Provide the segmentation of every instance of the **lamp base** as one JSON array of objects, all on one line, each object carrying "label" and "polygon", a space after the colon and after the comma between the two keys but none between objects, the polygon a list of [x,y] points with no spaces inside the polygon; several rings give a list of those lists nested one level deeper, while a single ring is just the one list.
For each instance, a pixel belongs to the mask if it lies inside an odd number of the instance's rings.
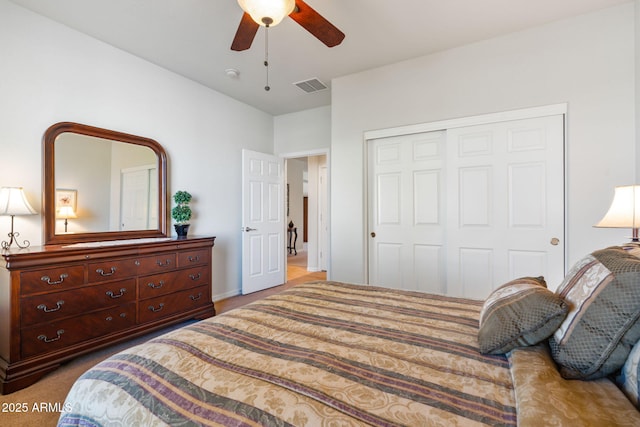
[{"label": "lamp base", "polygon": [[24,240],[22,244],[19,243],[17,239],[20,233],[14,231],[14,215],[11,215],[11,232],[7,234],[10,239],[9,241],[2,241],[1,246],[3,250],[7,250],[11,248],[12,244],[15,243],[18,248],[24,249],[29,247],[31,243],[27,240]]}]

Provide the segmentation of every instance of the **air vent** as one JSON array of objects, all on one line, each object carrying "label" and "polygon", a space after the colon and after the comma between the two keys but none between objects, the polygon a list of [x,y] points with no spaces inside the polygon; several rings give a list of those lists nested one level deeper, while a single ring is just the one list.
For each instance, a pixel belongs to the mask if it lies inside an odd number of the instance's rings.
[{"label": "air vent", "polygon": [[308,80],[293,83],[302,90],[307,93],[311,93],[327,89],[327,86],[317,78],[313,78]]}]

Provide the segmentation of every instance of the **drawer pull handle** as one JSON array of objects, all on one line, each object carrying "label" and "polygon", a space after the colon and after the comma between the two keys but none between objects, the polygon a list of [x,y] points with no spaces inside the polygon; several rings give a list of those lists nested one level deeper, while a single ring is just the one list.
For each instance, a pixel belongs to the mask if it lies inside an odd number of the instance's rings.
[{"label": "drawer pull handle", "polygon": [[120,291],[120,293],[116,295],[112,291],[108,291],[107,290],[106,295],[114,299],[122,297],[125,293],[126,292],[126,288],[121,288]]},{"label": "drawer pull handle", "polygon": [[153,312],[157,312],[161,311],[164,307],[164,303],[160,303],[158,307],[157,308],[153,306],[149,306],[148,309]]},{"label": "drawer pull handle", "polygon": [[64,273],[59,275],[60,279],[56,281],[52,281],[50,277],[48,276],[43,276],[41,277],[41,281],[45,282],[50,285],[57,285],[63,283],[64,281],[68,276],[68,274]]},{"label": "drawer pull handle", "polygon": [[56,332],[57,336],[54,338],[49,339],[44,335],[39,335],[37,338],[42,341],[46,343],[48,343],[56,341],[60,339],[62,334],[65,332],[63,331],[65,330],[61,329]]},{"label": "drawer pull handle", "polygon": [[117,268],[115,267],[111,267],[110,270],[110,272],[106,272],[102,269],[97,269],[96,272],[97,273],[102,276],[111,276],[116,273]]},{"label": "drawer pull handle", "polygon": [[53,308],[49,309],[45,304],[41,304],[37,306],[37,309],[42,310],[47,313],[52,312],[54,312],[60,310],[62,305],[64,304],[64,300],[61,300],[56,303],[56,308]]},{"label": "drawer pull handle", "polygon": [[148,287],[152,288],[153,289],[159,289],[163,287],[164,285],[164,281],[162,280],[160,280],[156,286],[156,284],[152,282],[148,283]]},{"label": "drawer pull handle", "polygon": [[197,296],[191,295],[190,294],[190,298],[193,300],[191,301],[196,301],[200,300],[202,296],[202,292],[199,292]]},{"label": "drawer pull handle", "polygon": [[160,260],[157,260],[156,262],[159,267],[167,267],[171,265],[171,261],[170,259],[166,259],[164,263]]},{"label": "drawer pull handle", "polygon": [[197,256],[190,256],[188,257],[188,261],[193,262],[198,262],[200,258],[199,255],[195,255]]},{"label": "drawer pull handle", "polygon": [[189,275],[190,279],[196,281],[194,280],[199,280],[201,278],[201,274],[199,273],[195,274],[191,274]]}]

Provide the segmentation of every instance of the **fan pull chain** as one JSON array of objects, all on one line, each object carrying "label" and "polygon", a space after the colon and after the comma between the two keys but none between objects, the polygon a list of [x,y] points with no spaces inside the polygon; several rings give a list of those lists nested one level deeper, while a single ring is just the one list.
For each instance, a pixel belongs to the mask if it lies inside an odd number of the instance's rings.
[{"label": "fan pull chain", "polygon": [[268,24],[264,27],[266,28],[265,33],[265,57],[264,64],[266,71],[266,84],[264,88],[266,92],[270,90],[269,81],[269,73],[268,52],[268,42],[269,26]]}]

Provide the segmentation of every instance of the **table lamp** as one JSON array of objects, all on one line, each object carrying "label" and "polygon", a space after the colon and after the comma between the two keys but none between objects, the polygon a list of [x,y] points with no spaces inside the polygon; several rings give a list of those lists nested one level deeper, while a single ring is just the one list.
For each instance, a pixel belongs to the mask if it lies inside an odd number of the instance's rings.
[{"label": "table lamp", "polygon": [[594,227],[615,228],[631,228],[632,232],[631,242],[634,244],[640,244],[638,229],[640,226],[640,185],[616,186],[614,192],[614,198],[608,211],[605,215]]},{"label": "table lamp", "polygon": [[59,218],[63,218],[64,220],[64,232],[67,233],[68,231],[68,219],[71,218],[77,218],[77,216],[72,206],[63,206],[59,208],[58,208],[56,217]]},{"label": "table lamp", "polygon": [[2,187],[0,190],[0,216],[11,216],[11,231],[7,236],[11,239],[7,242],[3,240],[1,244],[2,249],[10,249],[14,242],[19,248],[27,248],[31,243],[25,239],[21,245],[17,240],[19,233],[14,231],[14,216],[19,215],[32,215],[38,213],[31,206],[28,201],[22,187]]}]

